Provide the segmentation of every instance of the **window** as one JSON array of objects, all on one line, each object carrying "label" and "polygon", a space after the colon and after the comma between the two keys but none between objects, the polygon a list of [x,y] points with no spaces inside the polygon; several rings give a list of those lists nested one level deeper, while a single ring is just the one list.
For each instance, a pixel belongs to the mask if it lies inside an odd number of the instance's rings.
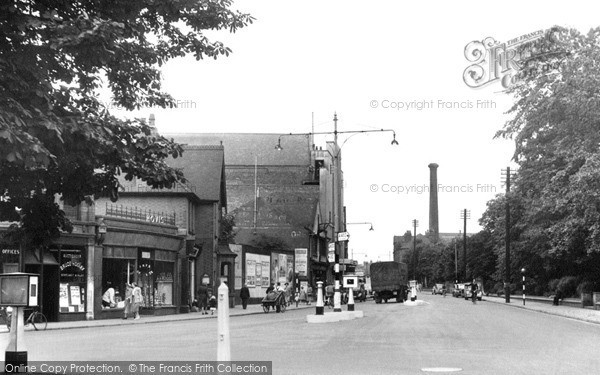
[{"label": "window", "polygon": [[124,308],[124,303],[126,287],[126,284],[135,281],[135,269],[136,259],[103,258],[103,271],[102,294],[110,287],[114,288],[115,292],[115,297],[114,297],[116,305],[115,308]]}]

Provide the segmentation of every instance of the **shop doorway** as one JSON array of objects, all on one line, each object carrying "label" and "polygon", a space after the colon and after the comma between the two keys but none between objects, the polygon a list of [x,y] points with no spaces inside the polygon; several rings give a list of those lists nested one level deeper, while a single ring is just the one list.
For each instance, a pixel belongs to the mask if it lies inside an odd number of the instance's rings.
[{"label": "shop doorway", "polygon": [[48,321],[53,322],[58,321],[58,315],[59,305],[58,301],[59,291],[59,269],[58,265],[43,265],[43,271],[42,269],[42,265],[38,264],[25,264],[25,272],[39,274],[40,278],[39,282],[41,286],[40,291],[40,304],[42,313],[45,315]]}]

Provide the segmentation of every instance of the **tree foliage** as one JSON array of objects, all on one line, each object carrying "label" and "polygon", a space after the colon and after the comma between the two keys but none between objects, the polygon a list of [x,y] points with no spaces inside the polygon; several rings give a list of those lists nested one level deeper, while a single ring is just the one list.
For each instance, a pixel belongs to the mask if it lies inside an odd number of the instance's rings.
[{"label": "tree foliage", "polygon": [[571,29],[553,27],[544,37],[521,47],[521,53],[527,52],[529,56],[520,73],[520,83],[509,90],[515,97],[515,103],[509,112],[513,116],[496,136],[514,139],[516,147],[514,158],[519,166],[513,190],[509,196],[501,196],[489,203],[481,224],[493,235],[500,271],[504,260],[503,242],[505,213],[504,209],[507,199],[511,205],[512,279],[516,279],[515,271],[525,266],[529,277],[538,280],[538,285],[545,285],[551,280],[570,275],[580,275],[582,279],[600,279],[598,257],[600,250],[600,120],[600,28],[592,29],[586,35]]},{"label": "tree foliage", "polygon": [[115,105],[130,110],[151,106],[165,107],[173,104],[173,98],[161,90],[160,66],[171,59],[190,54],[198,59],[228,55],[231,51],[220,42],[211,40],[204,34],[208,30],[226,30],[234,32],[254,21],[250,15],[231,10],[232,1],[226,0],[182,0],[176,1],[134,0],[76,1],[7,0],[0,3],[0,195],[0,220],[19,221],[34,245],[41,245],[71,227],[55,202],[55,195],[60,195],[67,204],[76,205],[89,196],[116,196],[119,174],[130,180],[137,177],[153,188],[168,188],[185,179],[180,171],[169,167],[165,162],[166,158],[181,156],[182,148],[171,140],[152,134],[152,129],[138,120],[121,120],[111,115],[98,99],[97,90],[104,87],[110,88]]}]

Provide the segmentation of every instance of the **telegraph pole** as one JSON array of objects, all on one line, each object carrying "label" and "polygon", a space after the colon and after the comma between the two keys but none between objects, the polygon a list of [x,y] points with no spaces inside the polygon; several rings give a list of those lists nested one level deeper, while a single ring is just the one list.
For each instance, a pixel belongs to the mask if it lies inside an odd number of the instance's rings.
[{"label": "telegraph pole", "polygon": [[413,276],[413,280],[416,280],[416,271],[417,263],[416,244],[416,229],[418,225],[418,220],[415,219],[412,221],[414,230],[413,231]]},{"label": "telegraph pole", "polygon": [[511,174],[510,167],[506,167],[506,197],[505,228],[505,278],[504,287],[505,299],[505,303],[510,303],[510,207],[509,203],[510,181]]},{"label": "telegraph pole", "polygon": [[465,282],[467,279],[467,272],[466,268],[467,262],[467,219],[470,219],[470,210],[464,209],[461,213],[461,220],[462,218],[464,222],[463,239],[463,269],[462,271]]}]

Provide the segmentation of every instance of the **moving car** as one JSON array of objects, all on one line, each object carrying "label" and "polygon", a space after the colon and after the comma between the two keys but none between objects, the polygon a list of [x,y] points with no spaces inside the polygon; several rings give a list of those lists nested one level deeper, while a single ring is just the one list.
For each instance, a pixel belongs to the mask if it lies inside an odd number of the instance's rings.
[{"label": "moving car", "polygon": [[463,283],[458,283],[454,285],[454,288],[452,292],[453,297],[464,297],[465,284]]},{"label": "moving car", "polygon": [[434,295],[438,294],[442,294],[442,290],[444,289],[444,284],[438,283],[434,285],[432,289],[432,294]]}]

